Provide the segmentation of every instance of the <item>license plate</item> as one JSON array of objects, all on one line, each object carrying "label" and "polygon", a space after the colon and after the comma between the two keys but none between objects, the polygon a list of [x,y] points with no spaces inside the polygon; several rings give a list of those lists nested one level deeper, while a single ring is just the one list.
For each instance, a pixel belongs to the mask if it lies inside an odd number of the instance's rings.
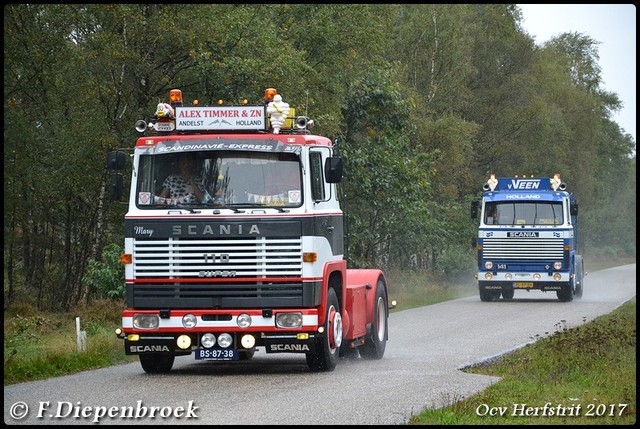
[{"label": "license plate", "polygon": [[238,350],[232,349],[197,349],[195,353],[195,360],[212,360],[223,361],[238,360],[239,355]]},{"label": "license plate", "polygon": [[533,282],[516,282],[515,284],[515,288],[532,288],[533,286]]}]

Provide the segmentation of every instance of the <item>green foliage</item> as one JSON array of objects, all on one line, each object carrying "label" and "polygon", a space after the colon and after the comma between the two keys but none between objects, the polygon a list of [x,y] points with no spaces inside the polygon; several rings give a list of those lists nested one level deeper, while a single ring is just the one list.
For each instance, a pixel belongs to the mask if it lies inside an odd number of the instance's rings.
[{"label": "green foliage", "polygon": [[133,125],[137,119],[147,119],[172,88],[181,88],[187,101],[198,99],[203,106],[221,99],[233,104],[244,98],[258,104],[266,87],[276,87],[289,104],[315,120],[314,132],[338,139],[347,174],[344,187],[349,225],[349,257],[351,265],[390,268],[420,267],[434,274],[454,275],[469,244],[474,229],[467,216],[469,200],[478,195],[487,173],[548,175],[560,173],[580,204],[580,241],[583,249],[607,247],[620,256],[635,257],[636,170],[635,141],[610,118],[621,105],[617,96],[604,90],[595,39],[580,33],[562,34],[540,47],[521,29],[519,8],[512,4],[241,4],[13,4],[5,7],[4,32],[4,181],[5,307],[17,306],[23,299],[41,308],[67,310],[90,299],[94,288],[107,297],[119,294],[103,254],[105,243],[122,242],[125,205],[109,202],[109,176],[105,170],[105,152],[118,148],[131,148],[136,135]]},{"label": "green foliage", "polygon": [[89,260],[87,273],[83,279],[85,285],[95,288],[101,295],[111,298],[124,298],[125,290],[125,278],[123,265],[120,261],[120,257],[123,251],[119,245],[115,244],[111,244],[106,246],[103,252],[101,261],[93,260]]},{"label": "green foliage", "polygon": [[470,248],[451,248],[446,250],[437,260],[437,267],[439,271],[441,271],[446,278],[454,280],[461,280],[465,278],[473,278],[473,273],[475,269],[476,259],[476,255],[474,249]]}]

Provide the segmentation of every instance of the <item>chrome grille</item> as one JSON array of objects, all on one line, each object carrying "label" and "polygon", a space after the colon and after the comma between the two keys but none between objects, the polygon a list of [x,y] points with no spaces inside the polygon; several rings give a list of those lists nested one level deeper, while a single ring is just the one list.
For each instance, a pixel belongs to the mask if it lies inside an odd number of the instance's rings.
[{"label": "chrome grille", "polygon": [[564,244],[562,238],[485,238],[483,242],[483,259],[534,260],[562,259],[564,255]]},{"label": "chrome grille", "polygon": [[279,277],[302,277],[302,247],[300,238],[271,238],[259,237],[257,238],[210,239],[169,238],[156,240],[148,239],[135,239],[133,250],[134,277],[138,279],[151,278],[172,278],[207,277],[201,273],[225,271],[234,275],[221,275],[221,277],[258,277],[262,278]]}]

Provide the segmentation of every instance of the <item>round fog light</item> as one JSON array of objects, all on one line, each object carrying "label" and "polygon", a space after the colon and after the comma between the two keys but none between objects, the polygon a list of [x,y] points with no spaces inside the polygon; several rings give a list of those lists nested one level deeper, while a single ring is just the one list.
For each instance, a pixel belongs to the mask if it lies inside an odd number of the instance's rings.
[{"label": "round fog light", "polygon": [[230,334],[226,333],[223,333],[218,336],[218,345],[222,348],[227,348],[231,346],[232,342],[232,338]]},{"label": "round fog light", "polygon": [[216,338],[214,334],[210,333],[206,333],[202,335],[201,340],[201,345],[205,348],[210,348],[214,346],[216,342]]},{"label": "round fog light", "polygon": [[556,270],[560,270],[562,267],[562,262],[555,262],[554,265],[554,269]]},{"label": "round fog light", "polygon": [[191,338],[187,335],[182,334],[184,335],[180,335],[177,339],[177,345],[179,348],[184,350],[189,348],[191,344]]},{"label": "round fog light", "polygon": [[249,349],[253,348],[255,345],[255,338],[253,335],[247,334],[241,338],[241,344],[243,348]]}]

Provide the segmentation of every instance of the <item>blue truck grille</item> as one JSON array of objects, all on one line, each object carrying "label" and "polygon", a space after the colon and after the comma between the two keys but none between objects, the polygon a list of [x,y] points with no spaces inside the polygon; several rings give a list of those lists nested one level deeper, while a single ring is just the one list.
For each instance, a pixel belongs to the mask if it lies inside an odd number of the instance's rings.
[{"label": "blue truck grille", "polygon": [[561,238],[485,238],[483,242],[483,249],[482,258],[493,260],[529,260],[533,261],[555,259],[562,259],[564,255],[564,240]]}]

